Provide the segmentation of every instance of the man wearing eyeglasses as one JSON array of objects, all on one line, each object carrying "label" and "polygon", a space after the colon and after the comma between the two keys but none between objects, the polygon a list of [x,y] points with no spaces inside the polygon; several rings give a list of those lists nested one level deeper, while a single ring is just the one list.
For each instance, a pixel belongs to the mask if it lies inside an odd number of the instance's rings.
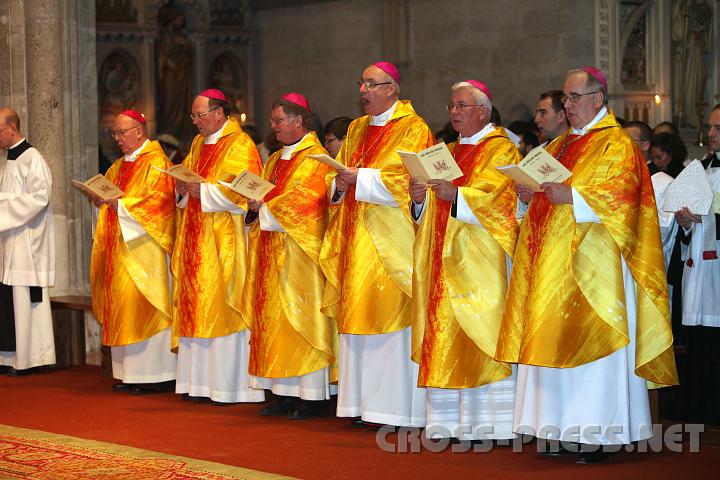
[{"label": "man wearing eyeglasses", "polygon": [[515,431],[535,436],[542,440],[563,441],[564,451],[554,445],[550,453],[557,454],[579,449],[578,463],[598,463],[626,444],[653,436],[646,382],[669,386],[677,383],[663,255],[651,181],[641,152],[608,109],[607,81],[600,70],[589,67],[568,72],[563,87],[563,99],[571,129],[548,145],[547,150],[573,173],[565,183],[543,183],[543,192],[534,194],[521,226],[498,344],[497,360],[519,363],[515,409]]},{"label": "man wearing eyeglasses", "polygon": [[202,91],[194,100],[190,116],[199,133],[192,142],[191,150],[183,165],[204,178],[202,183],[176,181],[176,192],[183,197],[178,204],[179,212],[176,242],[172,257],[174,322],[179,341],[176,392],[191,400],[207,398],[219,404],[264,401],[264,392],[250,388],[247,370],[249,354],[249,324],[241,314],[241,296],[246,274],[246,242],[244,216],[247,211],[247,199],[218,184],[218,180],[231,181],[245,169],[259,175],[262,168],[259,154],[251,138],[244,132],[236,118],[229,117],[230,107],[224,94],[215,88]]},{"label": "man wearing eyeglasses", "polygon": [[120,198],[105,201],[98,197],[90,197],[99,210],[91,259],[90,278],[95,319],[103,326],[102,344],[111,347],[113,377],[121,381],[112,386],[114,391],[138,394],[173,391],[176,374],[176,356],[172,351],[172,311],[168,263],[175,237],[175,184],[172,178],[161,172],[172,165],[157,141],[149,141],[146,132],[146,119],[137,110],[125,110],[114,119],[112,135],[124,156],[115,161],[105,175],[124,192]]},{"label": "man wearing eyeglasses", "polygon": [[517,197],[510,179],[498,171],[495,167],[517,163],[522,157],[503,129],[496,129],[490,121],[492,95],[485,84],[474,79],[453,84],[449,113],[453,128],[461,134],[459,141],[449,146],[464,176],[453,181],[431,180],[427,183],[411,180],[412,213],[419,223],[414,246],[413,307],[413,360],[420,365],[418,385],[426,387],[426,435],[430,438],[455,437],[463,440],[512,439],[515,376],[509,364],[493,360],[508,282],[509,265],[517,241],[518,225],[515,215]]},{"label": "man wearing eyeglasses", "polygon": [[40,366],[55,364],[55,351],[50,302],[48,290],[54,283],[55,269],[53,214],[51,205],[52,181],[50,169],[40,152],[29,144],[21,132],[20,119],[16,112],[7,108],[0,108],[0,275],[0,369],[11,375],[19,375],[37,372]]},{"label": "man wearing eyeglasses", "polygon": [[411,339],[412,251],[414,231],[407,207],[409,202],[408,187],[409,179],[397,153],[398,150],[417,152],[431,145],[433,140],[428,126],[415,112],[410,102],[399,100],[399,72],[395,66],[386,62],[379,62],[367,67],[358,83],[361,103],[366,115],[353,121],[337,158],[347,168],[338,172],[331,186],[330,219],[320,255],[320,263],[327,280],[323,304],[325,312],[336,320],[341,337],[338,404],[337,415],[341,417],[356,417],[353,423],[371,422],[402,426],[422,426],[424,422],[424,390],[417,387],[417,365],[410,360]]},{"label": "man wearing eyeglasses", "polygon": [[325,281],[318,259],[327,220],[328,199],[325,177],[329,167],[308,156],[326,153],[312,127],[309,101],[299,93],[288,93],[272,102],[271,126],[283,148],[269,157],[263,170],[263,177],[276,186],[262,201],[249,200],[250,211],[245,222],[250,224],[248,272],[243,293],[243,313],[252,325],[249,371],[252,387],[271,390],[276,396],[275,401],[260,410],[262,415],[287,415],[289,419],[300,420],[326,413],[331,391],[330,367],[334,364],[334,348],[336,333],[332,320],[320,311]]}]

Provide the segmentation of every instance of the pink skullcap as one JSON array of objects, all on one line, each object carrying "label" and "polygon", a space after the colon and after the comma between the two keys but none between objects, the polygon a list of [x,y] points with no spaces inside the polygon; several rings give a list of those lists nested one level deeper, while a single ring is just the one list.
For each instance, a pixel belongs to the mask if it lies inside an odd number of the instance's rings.
[{"label": "pink skullcap", "polygon": [[124,115],[133,119],[137,121],[142,124],[145,124],[146,122],[144,115],[136,110],[129,109],[122,112],[121,111],[121,115]]},{"label": "pink skullcap", "polygon": [[299,106],[305,109],[309,112],[311,112],[310,106],[308,101],[304,96],[300,94],[295,92],[286,93],[279,98],[286,100]]},{"label": "pink skullcap", "polygon": [[210,88],[202,91],[198,95],[211,99],[215,99],[220,101],[227,102],[226,96],[219,90],[214,88]]},{"label": "pink skullcap", "polygon": [[586,66],[581,68],[581,70],[587,73],[595,78],[602,86],[603,90],[607,92],[607,81],[605,76],[602,71],[596,68],[590,66]]},{"label": "pink skullcap", "polygon": [[493,97],[489,89],[486,84],[477,80],[465,80],[466,83],[468,83],[482,91],[488,98],[491,102]]},{"label": "pink skullcap", "polygon": [[399,71],[395,65],[391,63],[387,62],[377,62],[372,65],[382,70],[390,76],[396,83],[400,83],[400,75]]}]

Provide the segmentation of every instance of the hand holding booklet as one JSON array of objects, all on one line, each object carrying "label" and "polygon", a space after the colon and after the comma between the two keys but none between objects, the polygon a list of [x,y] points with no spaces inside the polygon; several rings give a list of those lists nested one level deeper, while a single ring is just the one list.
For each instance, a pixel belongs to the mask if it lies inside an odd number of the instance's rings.
[{"label": "hand holding booklet", "polygon": [[438,144],[416,153],[412,152],[397,151],[405,167],[413,179],[424,182],[431,180],[442,180],[451,181],[464,176],[461,170],[444,142]]},{"label": "hand holding booklet", "polygon": [[275,186],[274,184],[247,170],[241,173],[230,183],[219,180],[218,183],[243,196],[255,200],[262,200],[266,194],[270,192]]},{"label": "hand holding booklet", "polygon": [[153,168],[174,178],[187,183],[201,183],[205,181],[204,177],[182,165],[183,164],[177,164],[179,165],[174,165],[165,170],[153,166]]},{"label": "hand holding booklet", "polygon": [[556,159],[545,150],[542,146],[538,146],[529,152],[524,159],[517,164],[496,167],[498,171],[513,179],[516,183],[530,187],[536,192],[542,191],[540,185],[545,182],[556,183],[561,183],[571,177],[572,173]]},{"label": "hand holding booklet", "polygon": [[337,161],[328,155],[324,154],[315,154],[313,155],[308,155],[308,157],[312,158],[336,170],[343,170],[348,167]]},{"label": "hand holding booklet", "polygon": [[73,186],[82,192],[92,197],[97,197],[103,200],[111,200],[122,196],[124,192],[102,174],[98,174],[83,182],[73,179],[72,180]]}]

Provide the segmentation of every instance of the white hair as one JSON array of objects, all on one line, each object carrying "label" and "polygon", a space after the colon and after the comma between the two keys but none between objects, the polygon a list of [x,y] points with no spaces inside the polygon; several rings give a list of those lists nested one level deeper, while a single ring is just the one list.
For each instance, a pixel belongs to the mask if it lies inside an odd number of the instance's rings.
[{"label": "white hair", "polygon": [[451,91],[453,92],[464,89],[468,89],[471,93],[475,99],[477,105],[481,105],[487,107],[489,116],[492,109],[492,102],[484,92],[470,83],[463,81],[455,83],[451,87]]}]

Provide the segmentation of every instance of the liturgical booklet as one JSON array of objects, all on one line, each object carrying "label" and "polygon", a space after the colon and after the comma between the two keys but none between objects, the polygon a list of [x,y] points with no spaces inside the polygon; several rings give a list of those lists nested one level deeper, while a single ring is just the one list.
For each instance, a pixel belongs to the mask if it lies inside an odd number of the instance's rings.
[{"label": "liturgical booklet", "polygon": [[508,165],[495,167],[502,173],[513,179],[516,183],[530,187],[536,192],[542,191],[539,185],[546,182],[557,183],[561,183],[571,177],[572,173],[542,147],[538,146],[529,152],[524,159],[515,165]]},{"label": "liturgical booklet", "polygon": [[201,183],[205,181],[204,177],[203,177],[197,173],[190,170],[181,164],[171,166],[171,167],[166,170],[161,169],[156,167],[152,167],[157,170],[173,177],[186,183]]},{"label": "liturgical booklet", "polygon": [[262,200],[266,194],[270,192],[275,186],[274,184],[247,170],[241,173],[230,183],[220,180],[218,183],[228,188],[241,195],[254,200]]},{"label": "liturgical booklet", "polygon": [[92,196],[98,197],[103,200],[108,200],[115,199],[122,196],[124,192],[102,174],[98,174],[84,182],[73,179],[72,182],[74,187],[83,192]]},{"label": "liturgical booklet", "polygon": [[413,179],[424,182],[435,179],[450,181],[454,180],[464,175],[444,142],[438,144],[416,153],[401,151],[397,151],[405,167]]},{"label": "liturgical booklet", "polygon": [[324,154],[316,154],[314,155],[308,155],[308,157],[312,158],[336,170],[343,170],[348,167],[337,161],[328,155]]},{"label": "liturgical booklet", "polygon": [[693,214],[702,215],[707,215],[710,211],[713,201],[713,193],[706,173],[700,161],[696,159],[689,163],[667,188],[664,195],[663,211],[668,212],[677,212],[686,206]]}]

